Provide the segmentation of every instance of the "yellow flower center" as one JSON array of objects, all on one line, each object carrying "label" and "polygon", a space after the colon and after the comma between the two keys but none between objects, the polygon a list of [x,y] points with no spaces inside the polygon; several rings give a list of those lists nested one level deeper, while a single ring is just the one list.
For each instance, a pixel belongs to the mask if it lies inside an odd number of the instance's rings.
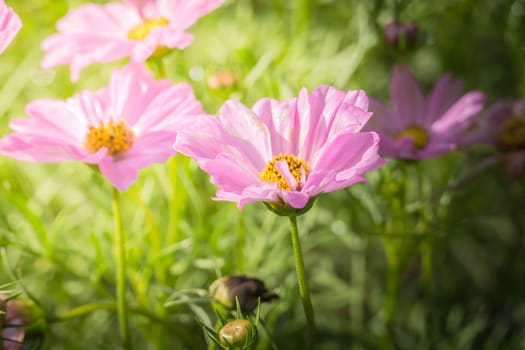
[{"label": "yellow flower center", "polygon": [[286,163],[290,172],[298,184],[300,185],[303,171],[306,179],[309,173],[309,163],[291,154],[279,154],[272,159],[266,166],[260,174],[259,174],[262,180],[270,183],[277,183],[277,187],[281,189],[290,191],[292,188],[286,179],[277,167],[277,163],[284,160]]},{"label": "yellow flower center", "polygon": [[498,138],[497,143],[500,148],[505,151],[509,151],[521,149],[525,148],[525,119],[517,117],[510,117],[503,122],[501,126]]},{"label": "yellow flower center", "polygon": [[423,128],[417,125],[413,125],[406,128],[406,129],[399,132],[395,135],[395,139],[410,138],[412,141],[414,150],[419,150],[425,147],[429,140],[429,136],[427,131]]},{"label": "yellow flower center", "polygon": [[93,153],[97,152],[101,148],[106,147],[110,155],[114,156],[125,152],[129,150],[133,144],[134,139],[134,135],[132,131],[123,121],[115,122],[111,119],[106,126],[103,122],[97,127],[90,125],[85,141],[85,145],[86,149]]},{"label": "yellow flower center", "polygon": [[169,20],[163,17],[158,18],[160,19],[154,19],[146,20],[140,24],[131,29],[128,33],[128,39],[133,40],[142,40],[146,38],[154,28],[162,26],[166,26],[169,24]]}]

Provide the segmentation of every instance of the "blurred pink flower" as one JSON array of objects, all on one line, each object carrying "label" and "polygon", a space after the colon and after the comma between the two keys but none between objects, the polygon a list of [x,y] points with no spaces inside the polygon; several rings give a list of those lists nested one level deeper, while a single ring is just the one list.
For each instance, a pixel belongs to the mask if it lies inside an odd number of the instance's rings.
[{"label": "blurred pink flower", "polygon": [[504,164],[507,175],[511,180],[517,180],[525,176],[525,100],[515,101],[511,100],[496,102],[480,115],[479,120],[476,126],[468,135],[470,143],[474,142],[490,144],[496,147]]},{"label": "blurred pink flower", "polygon": [[12,120],[10,126],[15,132],[0,139],[0,153],[21,160],[35,162],[57,162],[75,160],[97,165],[104,176],[117,188],[123,192],[138,178],[138,170],[154,163],[164,162],[175,153],[171,146],[175,137],[177,126],[186,117],[202,113],[201,104],[195,99],[191,86],[187,84],[174,84],[168,80],[155,81],[150,73],[141,64],[132,63],[127,66],[113,72],[109,86],[96,91],[85,91],[74,96],[65,101],[57,100],[37,100],[26,106],[26,112],[33,118]]},{"label": "blurred pink flower", "polygon": [[80,72],[83,68],[93,63],[103,63],[117,60],[128,57],[137,62],[143,62],[153,55],[172,48],[184,48],[192,42],[193,36],[185,31],[201,17],[221,5],[223,0],[125,0],[121,2],[112,2],[105,4],[100,4],[89,3],[72,10],[64,17],[57,22],[58,33],[49,37],[41,44],[46,53],[42,63],[43,68],[48,68],[63,64],[70,64],[72,82],[78,80]]},{"label": "blurred pink flower", "polygon": [[3,329],[0,327],[4,350],[20,350],[25,337],[25,329],[22,327],[26,321],[26,317],[23,303],[15,299],[6,302],[7,295],[3,294],[0,294],[0,303],[5,304],[6,312],[3,324]]},{"label": "blurred pink flower", "polygon": [[390,107],[379,101],[370,98],[370,110],[375,114],[366,129],[376,131],[381,135],[380,154],[384,156],[419,160],[438,156],[455,149],[460,141],[460,134],[471,125],[476,114],[482,109],[485,99],[484,93],[475,91],[462,95],[463,85],[461,81],[455,80],[448,74],[440,79],[426,98],[423,91],[413,75],[406,66],[395,66],[390,84],[390,94],[392,106]]},{"label": "blurred pink flower", "polygon": [[320,86],[309,94],[306,89],[302,89],[298,98],[282,101],[265,98],[257,102],[251,110],[237,101],[229,101],[222,107],[219,116],[203,116],[196,119],[193,125],[188,125],[178,133],[174,147],[178,151],[196,159],[200,167],[211,175],[211,182],[219,187],[215,199],[237,202],[239,210],[247,203],[262,201],[275,205],[303,209],[310,203],[310,199],[321,193],[334,191],[365,180],[362,174],[382,166],[385,162],[377,153],[379,138],[375,132],[359,132],[371,115],[368,111],[368,98],[363,91],[343,92],[328,86]]},{"label": "blurred pink flower", "polygon": [[4,2],[4,0],[0,0],[0,53],[4,51],[6,48],[12,41],[21,28],[22,24],[20,17],[8,6]]}]

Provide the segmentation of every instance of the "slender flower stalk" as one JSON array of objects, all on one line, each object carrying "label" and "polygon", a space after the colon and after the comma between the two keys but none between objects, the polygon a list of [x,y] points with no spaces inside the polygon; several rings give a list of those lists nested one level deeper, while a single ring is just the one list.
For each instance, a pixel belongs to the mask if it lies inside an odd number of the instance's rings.
[{"label": "slender flower stalk", "polygon": [[119,191],[113,186],[113,208],[115,236],[116,270],[116,287],[117,307],[119,323],[119,329],[123,344],[125,349],[132,349],[132,345],[130,337],[129,326],[128,313],[126,297],[126,261],[125,238],[122,226],[122,221],[120,199]]},{"label": "slender flower stalk", "polygon": [[395,246],[390,246],[391,251],[389,255],[387,280],[385,306],[385,318],[382,342],[381,347],[382,350],[389,350],[395,348],[395,340],[392,332],[395,320],[396,313],[397,313],[400,283],[400,265],[397,256],[398,252]]},{"label": "slender flower stalk", "polygon": [[415,165],[418,199],[420,203],[419,218],[417,225],[418,229],[424,236],[419,249],[420,249],[422,272],[422,279],[424,291],[428,308],[426,319],[426,326],[427,338],[431,344],[435,344],[435,334],[434,330],[435,318],[435,313],[434,290],[435,286],[434,277],[433,256],[432,237],[429,230],[429,215],[431,215],[427,208],[428,201],[425,192],[424,176],[422,167],[420,163],[416,163]]},{"label": "slender flower stalk", "polygon": [[235,246],[236,266],[237,272],[241,274],[244,273],[245,246],[246,240],[245,235],[244,220],[244,216],[242,211],[238,212],[237,226],[236,230],[237,234],[237,238]]},{"label": "slender flower stalk", "polygon": [[315,349],[315,333],[316,335],[314,312],[311,300],[305,269],[299,235],[297,224],[297,218],[294,214],[289,216],[290,223],[290,227],[296,272],[299,288],[299,292],[307,322],[308,332],[308,349]]}]

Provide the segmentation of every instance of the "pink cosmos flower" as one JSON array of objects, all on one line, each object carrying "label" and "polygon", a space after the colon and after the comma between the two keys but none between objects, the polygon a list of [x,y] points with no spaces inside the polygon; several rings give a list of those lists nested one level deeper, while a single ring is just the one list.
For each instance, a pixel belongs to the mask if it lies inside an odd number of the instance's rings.
[{"label": "pink cosmos flower", "polygon": [[223,0],[126,0],[101,5],[92,3],[85,4],[71,11],[64,17],[57,22],[58,33],[51,36],[42,43],[42,47],[46,52],[42,65],[45,69],[62,64],[70,64],[71,80],[76,82],[82,69],[95,62],[102,63],[113,61],[128,57],[137,62],[143,62],[153,55],[172,48],[184,48],[192,42],[194,36],[184,31],[201,17],[221,5]]},{"label": "pink cosmos flower", "polygon": [[15,299],[6,302],[7,296],[4,294],[0,294],[0,303],[5,305],[5,313],[3,325],[0,323],[1,334],[3,341],[3,350],[17,350],[22,349],[22,344],[25,337],[25,329],[22,327],[26,321],[26,317],[23,303]]},{"label": "pink cosmos flower", "polygon": [[4,0],[0,0],[0,53],[4,51],[6,48],[12,41],[21,28],[22,27],[22,23],[19,16],[9,7],[4,3]]},{"label": "pink cosmos flower", "polygon": [[194,97],[191,86],[187,84],[174,84],[168,80],[155,81],[151,73],[138,63],[132,63],[127,66],[113,72],[109,86],[96,91],[85,91],[72,97],[65,101],[45,99],[32,102],[25,109],[32,119],[16,119],[9,124],[15,133],[0,139],[0,153],[21,160],[35,162],[56,162],[76,160],[91,164],[97,164],[103,175],[117,188],[123,192],[138,178],[138,170],[152,164],[166,161],[174,152],[171,146],[175,137],[177,126],[185,117],[202,113],[201,104]]},{"label": "pink cosmos flower", "polygon": [[474,142],[490,144],[496,147],[503,162],[508,177],[513,180],[517,180],[525,176],[525,100],[508,100],[496,102],[479,117],[479,122],[476,127],[468,136],[470,143]]},{"label": "pink cosmos flower", "polygon": [[484,94],[478,91],[471,92],[462,96],[463,86],[462,81],[454,80],[447,74],[438,81],[426,98],[419,84],[406,66],[395,66],[390,85],[391,108],[378,100],[370,99],[370,110],[375,114],[366,129],[377,131],[381,135],[380,154],[385,156],[420,160],[441,155],[455,149],[460,141],[459,134],[463,132],[471,125],[476,114],[482,109],[485,99]]},{"label": "pink cosmos flower", "polygon": [[301,209],[311,203],[310,199],[321,193],[334,191],[365,180],[361,175],[381,166],[386,162],[377,155],[379,136],[373,132],[359,132],[372,114],[367,112],[368,98],[363,91],[343,92],[328,86],[322,86],[309,93],[303,88],[298,98],[282,101],[265,98],[259,101],[250,109],[236,101],[229,101],[221,108],[219,116],[203,116],[196,119],[193,125],[187,125],[178,133],[174,147],[178,151],[196,159],[200,167],[211,175],[211,182],[219,187],[215,199],[237,202],[239,210],[247,203],[259,201],[283,207]]}]

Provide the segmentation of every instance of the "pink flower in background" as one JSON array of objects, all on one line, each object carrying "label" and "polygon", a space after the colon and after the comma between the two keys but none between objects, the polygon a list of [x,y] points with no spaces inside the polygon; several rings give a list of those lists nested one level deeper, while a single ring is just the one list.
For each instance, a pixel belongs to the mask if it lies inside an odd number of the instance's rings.
[{"label": "pink flower in background", "polygon": [[455,149],[460,141],[460,134],[471,125],[476,114],[482,109],[485,99],[484,93],[476,91],[463,95],[463,85],[461,81],[453,80],[450,75],[446,75],[439,80],[426,98],[419,84],[406,66],[395,66],[390,85],[391,108],[383,103],[374,99],[370,99],[370,110],[375,114],[366,129],[377,131],[381,136],[380,151],[381,155],[385,156],[420,160],[438,156]]},{"label": "pink flower in background", "polygon": [[22,23],[18,15],[9,7],[4,3],[4,0],[0,0],[0,53],[4,51],[6,48],[12,41],[21,28],[22,27]]},{"label": "pink flower in background", "polygon": [[372,114],[367,112],[368,98],[363,91],[343,92],[328,86],[322,86],[309,93],[304,88],[298,97],[283,102],[267,98],[258,101],[251,110],[237,101],[228,101],[222,108],[218,117],[204,116],[197,118],[192,125],[188,125],[178,133],[174,147],[178,151],[196,159],[200,167],[211,175],[211,182],[219,187],[215,199],[237,202],[239,209],[248,203],[260,201],[300,209],[305,208],[312,198],[321,193],[334,191],[365,180],[361,175],[383,165],[385,161],[377,155],[379,136],[373,132],[359,132]]},{"label": "pink flower in background", "polygon": [[74,96],[65,101],[44,99],[32,102],[25,109],[32,119],[17,119],[9,123],[14,133],[0,139],[0,153],[20,160],[35,162],[57,162],[75,160],[97,165],[104,176],[117,188],[123,192],[138,178],[138,170],[154,163],[164,162],[174,154],[172,146],[178,124],[186,117],[202,113],[201,104],[195,99],[191,86],[187,84],[174,84],[168,80],[154,81],[152,74],[141,65],[132,63],[127,66],[113,72],[109,86],[96,91],[85,91]]},{"label": "pink flower in background", "polygon": [[17,350],[22,349],[22,344],[25,337],[25,330],[23,326],[26,321],[26,317],[23,303],[15,299],[6,301],[8,295],[0,294],[0,304],[2,304],[0,311],[5,307],[5,314],[3,317],[3,326],[1,322],[0,325],[1,334],[3,341],[3,350]]},{"label": "pink flower in background", "polygon": [[494,145],[498,149],[508,177],[513,180],[517,180],[525,176],[525,100],[513,101],[497,101],[479,117],[479,122],[474,130],[468,134],[469,143],[476,142],[490,144]]},{"label": "pink flower in background", "polygon": [[101,5],[92,3],[85,4],[71,11],[64,17],[57,22],[58,33],[49,37],[41,44],[46,53],[42,63],[43,68],[48,68],[63,64],[70,64],[71,80],[76,82],[82,69],[93,63],[103,63],[117,60],[128,57],[137,62],[143,62],[153,55],[172,48],[184,48],[192,42],[193,36],[185,31],[201,17],[221,5],[223,0],[129,0],[121,2],[113,2]]}]

